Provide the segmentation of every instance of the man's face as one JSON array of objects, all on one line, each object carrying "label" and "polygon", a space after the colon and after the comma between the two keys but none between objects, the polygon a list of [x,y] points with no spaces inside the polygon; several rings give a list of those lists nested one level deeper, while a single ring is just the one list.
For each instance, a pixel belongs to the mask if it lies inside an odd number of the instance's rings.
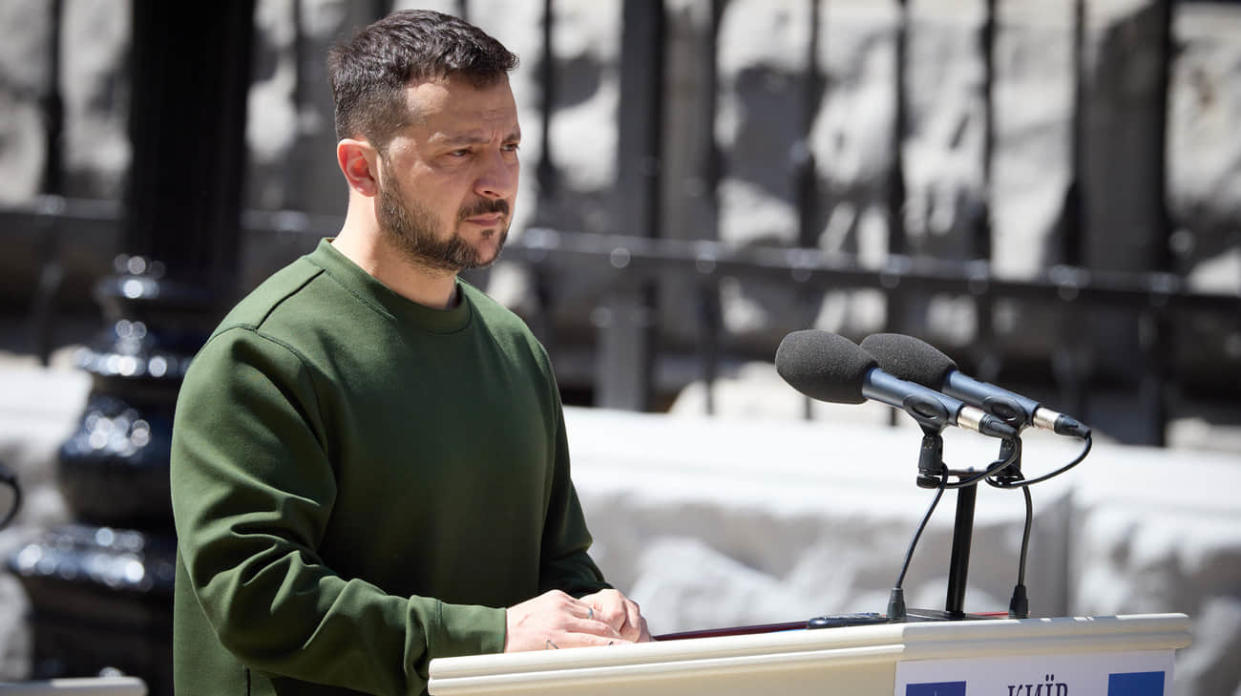
[{"label": "man's face", "polygon": [[411,109],[411,122],[396,133],[380,157],[381,169],[377,216],[382,233],[417,264],[452,272],[489,265],[498,257],[511,222],[519,175],[517,148],[520,138],[515,102],[506,79],[495,85],[479,89],[460,79],[428,81],[406,89],[406,97]]}]

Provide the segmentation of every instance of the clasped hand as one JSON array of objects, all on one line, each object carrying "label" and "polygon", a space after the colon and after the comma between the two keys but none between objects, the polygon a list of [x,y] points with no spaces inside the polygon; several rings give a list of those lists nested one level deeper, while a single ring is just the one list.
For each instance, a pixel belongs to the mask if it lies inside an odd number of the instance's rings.
[{"label": "clasped hand", "polygon": [[617,590],[608,589],[577,599],[559,590],[550,591],[507,609],[506,624],[505,652],[605,645],[650,641],[650,636],[638,605]]}]

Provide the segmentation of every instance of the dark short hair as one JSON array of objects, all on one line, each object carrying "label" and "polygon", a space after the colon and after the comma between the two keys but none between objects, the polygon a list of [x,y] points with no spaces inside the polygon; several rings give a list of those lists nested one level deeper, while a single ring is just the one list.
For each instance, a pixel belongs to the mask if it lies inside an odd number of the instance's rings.
[{"label": "dark short hair", "polygon": [[476,27],[456,17],[428,10],[407,10],[393,13],[359,31],[348,40],[337,44],[329,51],[328,68],[335,106],[335,128],[338,139],[361,135],[378,147],[384,146],[397,129],[406,123],[408,116],[404,89],[413,82],[462,77],[476,87],[488,87],[501,81],[518,64],[518,58],[495,39]]}]

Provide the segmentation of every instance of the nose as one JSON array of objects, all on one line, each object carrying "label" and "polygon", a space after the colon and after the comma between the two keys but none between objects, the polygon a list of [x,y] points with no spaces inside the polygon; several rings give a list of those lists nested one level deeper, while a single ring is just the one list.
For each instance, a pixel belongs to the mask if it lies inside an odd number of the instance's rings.
[{"label": "nose", "polygon": [[475,183],[475,192],[482,197],[493,199],[504,199],[511,198],[517,190],[520,166],[515,154],[503,151],[494,151],[486,160]]}]

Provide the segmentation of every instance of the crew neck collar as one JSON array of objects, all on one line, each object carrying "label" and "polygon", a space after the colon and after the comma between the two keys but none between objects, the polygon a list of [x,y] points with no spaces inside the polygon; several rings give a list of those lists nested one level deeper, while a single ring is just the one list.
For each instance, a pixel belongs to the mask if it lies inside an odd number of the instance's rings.
[{"label": "crew neck collar", "polygon": [[396,293],[364,270],[333,246],[329,237],[321,240],[315,250],[305,257],[312,263],[320,267],[347,290],[378,311],[400,322],[412,325],[432,333],[451,333],[461,330],[469,324],[472,313],[468,297],[459,278],[455,279],[455,289],[458,300],[455,306],[447,309],[432,308],[412,301]]}]

